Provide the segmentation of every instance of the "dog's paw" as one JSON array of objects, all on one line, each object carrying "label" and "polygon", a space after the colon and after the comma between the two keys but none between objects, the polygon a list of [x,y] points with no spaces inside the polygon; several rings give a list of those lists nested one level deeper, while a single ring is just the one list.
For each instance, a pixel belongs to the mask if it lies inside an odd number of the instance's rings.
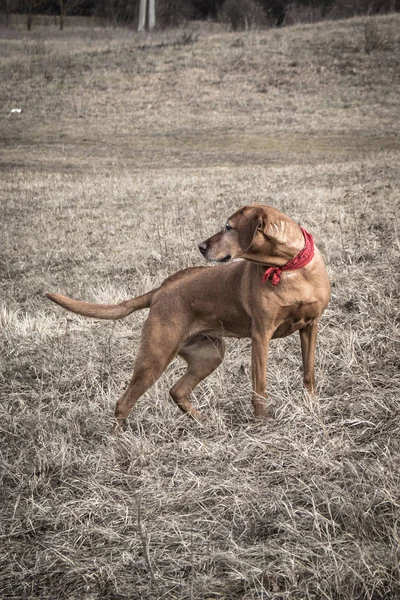
[{"label": "dog's paw", "polygon": [[125,419],[115,419],[111,430],[111,435],[116,436],[120,435],[126,431],[128,427],[127,420]]}]

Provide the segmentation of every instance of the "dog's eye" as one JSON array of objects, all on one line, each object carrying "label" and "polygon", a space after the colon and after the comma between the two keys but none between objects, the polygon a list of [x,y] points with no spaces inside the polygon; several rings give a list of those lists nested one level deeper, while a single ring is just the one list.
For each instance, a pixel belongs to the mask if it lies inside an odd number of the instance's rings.
[{"label": "dog's eye", "polygon": [[226,223],[225,228],[226,231],[231,231],[233,228],[228,224],[230,223]]}]

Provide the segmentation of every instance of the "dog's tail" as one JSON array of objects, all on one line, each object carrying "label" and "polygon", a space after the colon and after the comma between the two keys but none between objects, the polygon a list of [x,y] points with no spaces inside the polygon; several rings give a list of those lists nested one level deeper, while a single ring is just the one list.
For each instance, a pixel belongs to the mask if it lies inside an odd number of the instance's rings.
[{"label": "dog's tail", "polygon": [[137,310],[150,307],[151,301],[157,290],[157,288],[145,294],[128,300],[115,305],[99,304],[89,302],[79,301],[70,298],[59,294],[48,293],[44,294],[52,301],[60,305],[70,311],[83,316],[101,319],[106,319],[117,320],[125,317]]}]

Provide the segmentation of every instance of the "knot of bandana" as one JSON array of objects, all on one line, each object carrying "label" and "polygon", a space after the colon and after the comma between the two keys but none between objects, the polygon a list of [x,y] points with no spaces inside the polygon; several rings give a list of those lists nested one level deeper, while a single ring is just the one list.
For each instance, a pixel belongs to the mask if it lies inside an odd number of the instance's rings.
[{"label": "knot of bandana", "polygon": [[308,264],[312,259],[314,255],[314,243],[313,236],[307,232],[304,228],[300,227],[304,236],[305,242],[305,246],[299,253],[283,266],[274,266],[267,268],[263,276],[262,281],[264,284],[270,278],[273,285],[277,285],[280,281],[282,272],[289,270],[296,270],[301,268]]}]

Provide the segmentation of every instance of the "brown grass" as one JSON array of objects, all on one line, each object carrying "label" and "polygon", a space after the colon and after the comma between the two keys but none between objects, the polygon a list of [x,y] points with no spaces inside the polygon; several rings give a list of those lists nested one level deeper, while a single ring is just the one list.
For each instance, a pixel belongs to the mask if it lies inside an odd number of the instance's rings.
[{"label": "brown grass", "polygon": [[[399,441],[398,284],[399,94],[399,16],[380,17],[245,33],[201,33],[193,44],[184,44],[181,30],[146,37],[119,30],[72,28],[64,30],[0,31],[2,176],[0,185],[2,262],[0,451],[1,495],[0,594],[1,599],[97,599],[390,600],[400,598],[399,567]],[[167,399],[168,390],[183,368],[177,361],[136,406],[129,431],[116,441],[109,435],[114,403],[129,378],[145,312],[113,324],[68,315],[42,299],[44,289],[98,301],[117,301],[149,289],[175,270],[202,262],[195,246],[241,204],[262,201],[278,206],[312,231],[327,260],[333,287],[332,302],[323,319],[316,360],[321,402],[314,404],[302,393],[299,342],[296,336],[273,343],[268,370],[269,400],[273,418],[261,426],[251,421],[248,341],[230,341],[225,363],[195,391],[195,403],[210,417],[206,425],[188,422]],[[366,21],[384,41],[366,52]]]}]

